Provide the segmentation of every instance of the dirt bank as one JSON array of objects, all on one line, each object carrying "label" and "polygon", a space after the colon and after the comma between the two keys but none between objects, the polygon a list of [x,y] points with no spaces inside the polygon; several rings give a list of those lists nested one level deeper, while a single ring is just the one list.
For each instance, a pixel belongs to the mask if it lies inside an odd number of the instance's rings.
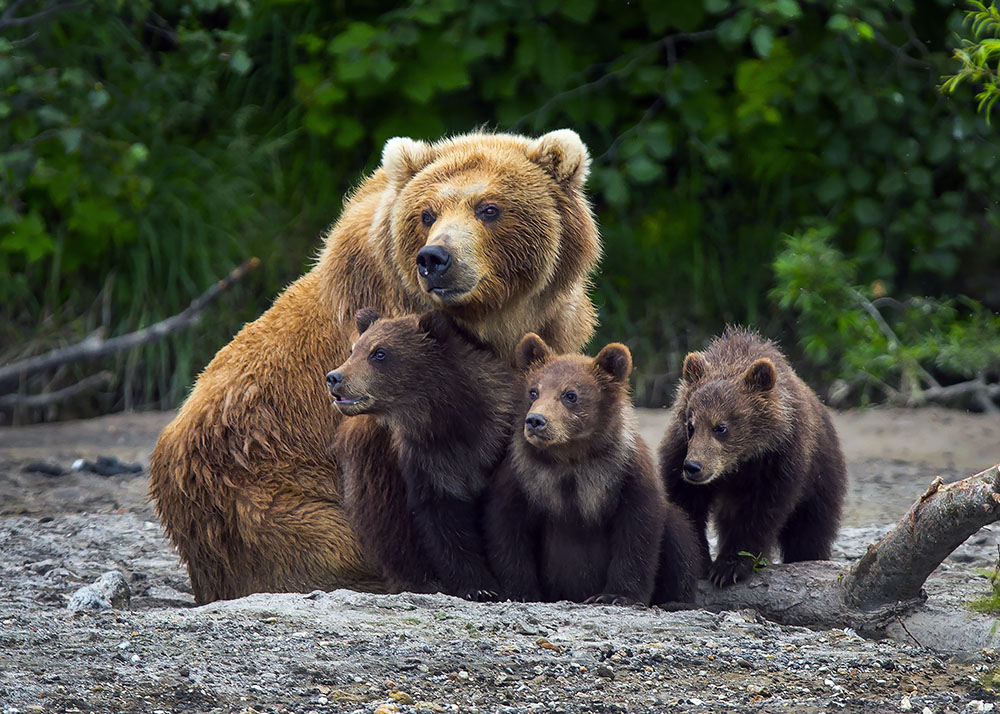
[{"label": "dirt bank", "polygon": [[[82,422],[0,429],[0,683],[0,712],[61,711],[371,712],[382,703],[407,711],[559,712],[764,711],[917,711],[986,711],[994,697],[981,686],[993,668],[993,654],[978,649],[988,642],[988,621],[966,613],[963,603],[987,587],[974,568],[991,566],[997,555],[997,534],[986,528],[961,548],[928,580],[928,619],[941,616],[976,623],[955,643],[927,628],[938,650],[965,650],[961,658],[920,647],[916,641],[868,641],[844,631],[815,632],[763,622],[751,612],[715,614],[554,604],[473,604],[442,596],[372,596],[342,591],[311,595],[263,595],[194,609],[185,575],[145,500],[146,473],[109,477],[73,472],[58,476],[24,472],[25,465],[42,460],[68,468],[75,459],[109,456],[145,464],[157,434],[171,414],[118,415]],[[836,558],[850,561],[900,516],[936,474],[950,480],[979,471],[1000,459],[1000,418],[926,409],[848,412],[835,415],[851,473],[851,492]],[[123,572],[133,591],[132,609],[86,614],[69,612],[64,605],[73,591],[111,569]],[[663,427],[664,411],[642,410],[642,432],[655,444]]]}]

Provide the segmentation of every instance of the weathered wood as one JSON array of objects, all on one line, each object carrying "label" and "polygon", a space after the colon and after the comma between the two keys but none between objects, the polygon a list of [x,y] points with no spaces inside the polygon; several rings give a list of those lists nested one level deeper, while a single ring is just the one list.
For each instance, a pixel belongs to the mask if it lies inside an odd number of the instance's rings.
[{"label": "weathered wood", "polygon": [[228,289],[261,263],[258,258],[251,258],[232,271],[224,278],[213,285],[181,312],[140,330],[106,340],[98,335],[91,335],[75,345],[50,351],[0,368],[0,385],[16,382],[26,376],[63,365],[96,358],[159,340],[180,329],[197,323],[208,304],[220,294]]},{"label": "weathered wood", "polygon": [[97,374],[88,376],[76,383],[56,391],[32,395],[11,394],[0,396],[0,408],[36,408],[48,406],[66,401],[80,395],[97,389],[104,386],[112,380],[113,376],[109,371],[103,371]]}]

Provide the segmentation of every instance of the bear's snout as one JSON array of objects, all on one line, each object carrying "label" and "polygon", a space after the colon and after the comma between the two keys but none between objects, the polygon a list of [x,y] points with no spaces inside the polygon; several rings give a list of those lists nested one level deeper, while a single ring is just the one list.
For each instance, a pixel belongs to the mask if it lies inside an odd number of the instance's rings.
[{"label": "bear's snout", "polygon": [[547,419],[542,415],[538,413],[529,413],[525,419],[525,424],[527,429],[532,432],[536,432],[543,429],[547,424]]},{"label": "bear's snout", "polygon": [[418,251],[416,260],[419,274],[427,281],[428,290],[439,286],[437,279],[444,275],[452,264],[452,255],[447,249],[439,245],[424,246]]},{"label": "bear's snout", "polygon": [[344,378],[343,374],[336,370],[327,373],[326,377],[326,381],[331,392],[343,382]]}]

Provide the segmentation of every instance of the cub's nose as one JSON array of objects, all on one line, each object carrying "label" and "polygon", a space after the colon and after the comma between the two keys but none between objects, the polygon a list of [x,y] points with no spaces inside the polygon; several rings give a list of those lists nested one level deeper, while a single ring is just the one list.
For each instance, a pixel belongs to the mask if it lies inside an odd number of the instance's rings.
[{"label": "cub's nose", "polygon": [[690,476],[695,476],[701,473],[702,469],[702,466],[700,462],[692,460],[686,460],[683,464],[683,471]]},{"label": "cub's nose", "polygon": [[452,258],[451,254],[442,246],[435,245],[433,246],[425,246],[419,250],[416,260],[419,274],[426,278],[433,278],[441,276],[447,271],[451,264]]},{"label": "cub's nose", "polygon": [[536,413],[529,413],[525,419],[526,426],[533,430],[541,429],[547,425],[547,420],[543,415]]},{"label": "cub's nose", "polygon": [[330,390],[332,391],[342,383],[345,378],[341,372],[334,370],[326,374],[326,381]]}]

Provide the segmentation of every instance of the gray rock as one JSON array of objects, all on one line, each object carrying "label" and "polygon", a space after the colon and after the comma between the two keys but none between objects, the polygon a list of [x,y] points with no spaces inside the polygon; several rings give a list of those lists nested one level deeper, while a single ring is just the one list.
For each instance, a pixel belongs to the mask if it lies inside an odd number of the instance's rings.
[{"label": "gray rock", "polygon": [[127,608],[131,599],[131,593],[129,585],[123,575],[117,571],[111,571],[101,576],[94,584],[81,587],[73,595],[70,599],[67,606],[69,610],[100,610],[116,608],[118,609]]}]

